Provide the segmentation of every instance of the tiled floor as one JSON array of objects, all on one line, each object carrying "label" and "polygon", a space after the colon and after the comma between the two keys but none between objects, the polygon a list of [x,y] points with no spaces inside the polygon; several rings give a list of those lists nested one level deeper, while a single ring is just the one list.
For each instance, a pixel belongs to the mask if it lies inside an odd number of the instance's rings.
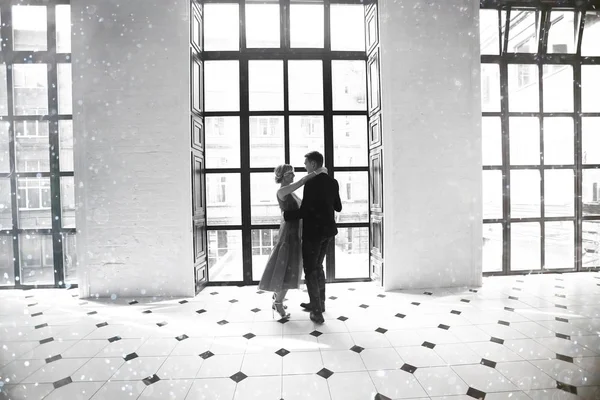
[{"label": "tiled floor", "polygon": [[79,300],[76,290],[54,290],[0,291],[0,399],[211,399],[312,400],[422,399],[600,399],[600,273],[485,278],[483,288],[432,289],[384,293],[372,284],[329,284],[325,325],[315,326],[298,306],[308,295],[300,291],[290,292],[287,303],[292,314],[290,321],[273,320],[270,308],[270,293],[258,292],[256,287],[208,287],[194,299],[121,299]]}]

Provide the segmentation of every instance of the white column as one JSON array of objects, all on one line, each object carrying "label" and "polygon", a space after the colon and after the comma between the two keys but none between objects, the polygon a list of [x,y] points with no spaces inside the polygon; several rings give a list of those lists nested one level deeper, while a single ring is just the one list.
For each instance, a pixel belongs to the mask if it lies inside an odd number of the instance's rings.
[{"label": "white column", "polygon": [[481,283],[482,261],[482,172],[480,84],[480,60],[478,18],[479,2],[475,0],[380,0],[381,77],[382,87],[384,191],[384,285],[386,290],[414,288],[477,285]]},{"label": "white column", "polygon": [[78,273],[81,296],[191,296],[194,292],[191,211],[191,181],[189,99],[190,88],[188,0],[102,0],[72,0],[73,110],[75,145],[75,164]]}]

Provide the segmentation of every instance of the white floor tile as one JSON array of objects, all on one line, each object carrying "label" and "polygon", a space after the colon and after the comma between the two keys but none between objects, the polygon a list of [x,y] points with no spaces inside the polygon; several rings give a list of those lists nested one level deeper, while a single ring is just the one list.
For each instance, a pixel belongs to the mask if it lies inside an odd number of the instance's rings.
[{"label": "white floor tile", "polygon": [[429,396],[435,396],[458,395],[467,393],[468,389],[468,385],[449,367],[430,367],[426,368],[419,368],[415,371],[414,375],[425,390]]},{"label": "white floor tile", "polygon": [[177,380],[163,380],[156,382],[151,385],[147,386],[138,398],[140,400],[184,400],[186,397],[193,382],[193,379],[179,379]]},{"label": "white floor tile", "polygon": [[496,370],[506,377],[521,390],[529,391],[530,390],[556,388],[556,380],[551,377],[529,362],[527,361],[515,361],[517,362],[497,363]]},{"label": "white floor tile", "polygon": [[157,373],[157,372],[165,361],[166,357],[138,357],[126,362],[119,368],[111,378],[111,380],[118,381],[141,380],[153,375]]},{"label": "white floor tile", "polygon": [[519,388],[494,368],[479,364],[475,365],[466,365],[452,366],[453,369],[462,379],[470,387],[474,388],[486,393],[491,392],[518,390]]},{"label": "white floor tile", "polygon": [[307,399],[316,400],[330,400],[329,388],[326,380],[320,376],[315,374],[308,374],[304,375],[283,375],[283,390],[281,398],[288,400],[303,400]]},{"label": "white floor tile", "polygon": [[22,381],[24,383],[52,383],[71,376],[89,360],[87,359],[62,359],[45,365],[29,376]]},{"label": "white floor tile", "polygon": [[421,346],[408,346],[404,347],[399,347],[395,348],[398,353],[404,362],[414,366],[422,368],[423,367],[444,366],[448,364],[441,358],[438,355],[434,350]]},{"label": "white floor tile", "polygon": [[114,381],[106,382],[96,393],[92,398],[92,400],[104,400],[108,399],[113,400],[124,400],[137,399],[138,397],[147,386],[140,380],[135,381]]},{"label": "white floor tile", "polygon": [[257,377],[249,377],[238,383],[235,391],[234,400],[252,400],[256,399],[275,400],[280,400],[282,391],[282,380],[280,376],[261,376]]},{"label": "white floor tile", "polygon": [[318,343],[321,350],[346,350],[351,348],[355,343],[351,334],[342,332],[340,333],[325,333],[321,335],[317,338]]},{"label": "white floor tile", "polygon": [[204,360],[197,374],[196,378],[220,378],[229,377],[241,370],[242,363],[244,355],[242,354],[236,354],[234,355],[216,355]]},{"label": "white floor tile", "polygon": [[368,372],[348,372],[346,373],[337,373],[329,377],[328,381],[331,397],[332,400],[356,400],[373,399],[377,393],[376,389]]},{"label": "white floor tile", "polygon": [[143,343],[135,352],[140,356],[166,356],[170,355],[173,350],[179,342],[174,338],[150,338]]},{"label": "white floor tile", "polygon": [[232,400],[236,389],[236,383],[232,380],[228,378],[213,378],[211,379],[195,379],[187,395],[186,400]]},{"label": "white floor tile", "polygon": [[317,351],[312,351],[308,352],[292,352],[283,357],[283,375],[294,374],[310,374],[319,372],[323,367],[323,362],[321,356],[321,352]]},{"label": "white floor tile", "polygon": [[70,376],[74,382],[84,382],[89,381],[100,382],[104,382],[110,379],[125,362],[123,358],[108,358],[105,357],[101,358],[95,358],[91,359]]},{"label": "white floor tile", "polygon": [[[324,367],[333,372],[352,372],[365,371],[366,369],[365,365],[360,355],[353,351],[347,350],[330,350],[321,352]],[[391,351],[392,349],[387,349]]]},{"label": "white floor tile", "polygon": [[371,371],[400,369],[405,362],[393,348],[377,348],[375,349],[366,349],[360,352],[360,357],[362,358],[367,370]]},{"label": "white floor tile", "polygon": [[380,370],[378,371],[370,371],[370,375],[378,393],[386,396],[392,399],[399,399],[412,398],[427,397],[427,394],[413,374],[411,374],[402,370]]},{"label": "white floor tile", "polygon": [[465,344],[461,343],[457,343],[455,344],[440,344],[435,346],[434,350],[448,365],[452,365],[475,364],[480,362],[482,357],[481,357],[472,350]]},{"label": "white floor tile", "polygon": [[46,400],[62,400],[66,399],[73,400],[86,400],[91,399],[98,390],[103,386],[103,382],[73,382],[52,391],[49,395],[44,398]]},{"label": "white floor tile", "polygon": [[194,379],[197,375],[200,368],[204,361],[201,357],[197,356],[171,356],[167,358],[158,371],[157,374],[161,380],[183,380]]},{"label": "white floor tile", "polygon": [[242,364],[241,371],[248,376],[266,376],[270,375],[277,376],[281,376],[282,373],[283,363],[282,357],[274,353],[268,353],[262,354],[258,353],[256,354],[246,354]]},{"label": "white floor tile", "polygon": [[18,399],[42,399],[54,390],[53,384],[43,383],[38,384],[34,383],[26,384],[21,383],[16,385],[4,385],[4,391],[7,395],[7,399],[13,400]]},{"label": "white floor tile", "polygon": [[357,345],[364,348],[391,348],[392,346],[390,342],[384,334],[376,332],[352,332],[351,335],[354,342]]},{"label": "white floor tile", "polygon": [[45,360],[15,360],[0,369],[0,381],[4,382],[4,384],[15,384],[19,383],[32,374],[41,367],[46,365]]}]

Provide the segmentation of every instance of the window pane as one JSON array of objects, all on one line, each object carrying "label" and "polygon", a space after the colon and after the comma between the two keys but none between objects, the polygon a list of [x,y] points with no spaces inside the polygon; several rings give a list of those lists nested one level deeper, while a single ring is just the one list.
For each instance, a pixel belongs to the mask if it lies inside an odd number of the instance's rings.
[{"label": "window pane", "polygon": [[544,163],[547,165],[565,165],[574,163],[574,126],[573,119],[569,117],[549,117],[544,119]]},{"label": "window pane", "polygon": [[300,48],[323,48],[324,44],[324,6],[321,4],[292,4],[290,7],[290,39],[291,47]]},{"label": "window pane", "polygon": [[289,110],[323,110],[323,74],[322,61],[316,60],[293,60],[289,62],[288,80],[289,84]]},{"label": "window pane", "polygon": [[574,216],[574,170],[546,170],[544,177],[544,196],[545,214],[547,217],[566,216]]},{"label": "window pane", "polygon": [[540,224],[536,222],[530,223],[511,223],[511,271],[532,270],[541,270],[541,263]]},{"label": "window pane", "polygon": [[600,65],[582,65],[582,80],[581,84],[582,98],[582,111],[587,112],[600,112],[600,101],[598,101],[598,88],[600,88]]},{"label": "window pane", "polygon": [[582,118],[582,150],[583,164],[600,164],[600,117],[592,117],[588,118]]},{"label": "window pane", "polygon": [[23,229],[42,228],[51,228],[51,207],[50,178],[17,178],[17,185],[18,190],[17,194],[18,204],[19,228]]},{"label": "window pane", "polygon": [[501,98],[500,89],[500,70],[498,64],[481,64],[481,87],[482,109],[483,112],[496,112],[500,111],[500,102]]},{"label": "window pane", "polygon": [[508,66],[508,93],[509,111],[520,112],[535,112],[539,111],[539,87],[538,66],[529,64],[520,64],[516,65],[512,64]]},{"label": "window pane", "polygon": [[6,64],[0,64],[0,116],[4,116],[8,114],[8,107],[7,100],[8,96],[7,91],[7,81],[6,68]]},{"label": "window pane", "polygon": [[251,48],[280,48],[280,10],[278,4],[251,4],[247,3],[245,8],[246,24],[246,47]]},{"label": "window pane", "polygon": [[543,98],[543,112],[572,112],[574,107],[573,90],[573,70],[572,66],[560,65],[543,65],[543,87],[544,91]]},{"label": "window pane", "polygon": [[367,120],[366,116],[341,116],[335,115],[333,118],[333,128],[334,162],[334,166],[340,167],[355,166],[367,166],[368,151],[367,146]]},{"label": "window pane", "polygon": [[251,111],[262,111],[266,110],[277,111],[283,110],[283,60],[269,60],[265,61],[248,61],[249,75],[249,107]]},{"label": "window pane", "polygon": [[59,129],[59,151],[60,171],[73,171],[74,167],[73,144],[73,125],[72,120],[60,120],[58,125]]},{"label": "window pane", "polygon": [[336,219],[338,223],[355,222],[368,222],[369,215],[368,204],[368,172],[335,172],[335,178],[339,184],[339,192],[342,203],[342,212],[336,215]]},{"label": "window pane", "polygon": [[238,4],[216,4],[210,3],[204,5],[204,42],[205,50],[210,51],[225,51],[229,50],[234,51],[239,50],[239,8]]},{"label": "window pane", "polygon": [[365,10],[363,5],[332,4],[330,9],[331,15],[331,49],[334,51],[365,51],[365,30],[364,26],[365,16]]},{"label": "window pane", "polygon": [[220,281],[243,281],[243,260],[241,231],[208,230],[208,255],[209,281],[213,282]]},{"label": "window pane", "polygon": [[224,174],[215,174],[209,173],[206,175],[207,197],[207,221],[208,225],[241,225],[241,207],[240,192],[241,188],[240,175],[232,173]]},{"label": "window pane", "polygon": [[19,234],[20,251],[21,283],[30,285],[37,284],[54,284],[54,276],[53,253],[52,236],[43,234],[29,233],[29,234]]},{"label": "window pane", "polygon": [[510,117],[509,122],[509,128],[510,132],[509,136],[510,146],[510,161],[511,165],[539,165],[540,161],[540,140],[539,119],[535,117]]},{"label": "window pane", "polygon": [[0,230],[12,229],[13,225],[12,217],[11,198],[11,187],[9,178],[0,178]]},{"label": "window pane", "polygon": [[482,141],[483,165],[493,166],[502,165],[502,142],[501,119],[498,117],[482,117]]},{"label": "window pane", "polygon": [[480,10],[479,15],[480,43],[481,55],[498,55],[500,42],[499,37],[499,15],[497,10]]},{"label": "window pane", "polygon": [[205,102],[207,111],[239,111],[239,65],[238,61],[207,61],[204,63],[205,69]]},{"label": "window pane", "polygon": [[583,212],[583,216],[594,215],[600,215],[600,169],[584,169],[583,172],[582,192]]},{"label": "window pane", "polygon": [[284,148],[284,118],[281,116],[258,116],[256,117],[250,117],[250,163],[251,167],[267,167],[272,168],[284,163],[285,159]]},{"label": "window pane", "polygon": [[574,231],[574,223],[571,221],[562,221],[558,222],[545,222],[545,269],[574,268],[574,252],[575,248]]},{"label": "window pane", "polygon": [[[275,181],[274,173],[251,173],[251,224],[279,224],[282,220],[282,215],[277,198],[276,193],[280,186]],[[298,174],[295,181],[305,174]],[[304,190],[301,187],[298,191]]]},{"label": "window pane", "polygon": [[584,221],[582,224],[582,266],[585,268],[596,267],[600,266],[600,221]]},{"label": "window pane", "polygon": [[16,164],[17,171],[22,172],[45,172],[49,171],[49,129],[47,121],[18,121],[14,123],[15,134]]},{"label": "window pane", "polygon": [[581,54],[584,56],[600,56],[600,11],[594,11],[590,10],[586,11],[585,18],[584,32],[582,38]]},{"label": "window pane", "polygon": [[4,255],[0,259],[0,286],[9,285],[15,285],[13,251],[13,241],[12,236],[2,235],[0,238],[0,254]]},{"label": "window pane", "polygon": [[305,154],[311,151],[318,151],[324,155],[324,129],[322,116],[289,116],[290,126],[290,161],[293,166],[304,166]]},{"label": "window pane", "polygon": [[71,64],[57,64],[58,96],[58,114],[72,114],[72,89]]},{"label": "window pane", "polygon": [[61,187],[61,206],[62,212],[61,216],[62,220],[62,228],[75,228],[75,204],[74,181],[74,177],[60,177]]},{"label": "window pane", "polygon": [[503,231],[502,224],[496,223],[492,224],[483,224],[483,272],[495,272],[502,271],[503,255]]},{"label": "window pane", "polygon": [[70,5],[56,5],[56,53],[71,53],[71,32]]},{"label": "window pane", "polygon": [[0,121],[0,172],[5,173],[10,171],[9,146],[10,139],[9,136],[9,122]]},{"label": "window pane", "polygon": [[255,281],[260,281],[266,266],[267,262],[272,251],[279,239],[279,230],[273,229],[260,229],[258,230],[252,230],[252,279]]},{"label": "window pane", "polygon": [[335,262],[336,266],[335,275],[335,279],[354,278],[369,278],[369,228],[365,227],[357,228],[338,228],[338,234],[335,238]]},{"label": "window pane", "polygon": [[509,29],[508,52],[521,53],[537,53],[538,49],[538,37],[540,25],[540,18],[539,11],[529,10],[524,10],[512,9],[510,16],[511,17]]},{"label": "window pane", "polygon": [[12,13],[13,41],[13,50],[18,51],[43,51],[47,50],[47,13],[46,6],[12,6]]},{"label": "window pane", "polygon": [[333,110],[366,110],[366,65],[364,61],[338,61],[334,60],[332,63],[332,78]]},{"label": "window pane", "polygon": [[510,174],[510,193],[511,207],[510,216],[514,218],[540,217],[540,173],[536,170],[513,170]]},{"label": "window pane", "polygon": [[205,124],[206,160],[206,168],[239,168],[240,164],[240,124],[239,117],[205,117]]},{"label": "window pane", "polygon": [[503,210],[503,195],[502,191],[503,187],[502,176],[502,171],[490,170],[483,170],[483,219],[498,219],[502,218]]},{"label": "window pane", "polygon": [[13,64],[13,91],[14,111],[15,115],[41,115],[48,114],[48,93],[47,70],[46,64]]},{"label": "window pane", "polygon": [[65,275],[65,281],[67,284],[72,283],[77,283],[77,263],[76,240],[76,234],[63,234],[63,250],[64,260],[63,260]]},{"label": "window pane", "polygon": [[575,18],[576,14],[572,11],[557,11],[555,10],[550,13],[551,26],[548,35],[547,53],[570,53],[572,54],[576,52],[578,32],[579,32],[579,22]]}]

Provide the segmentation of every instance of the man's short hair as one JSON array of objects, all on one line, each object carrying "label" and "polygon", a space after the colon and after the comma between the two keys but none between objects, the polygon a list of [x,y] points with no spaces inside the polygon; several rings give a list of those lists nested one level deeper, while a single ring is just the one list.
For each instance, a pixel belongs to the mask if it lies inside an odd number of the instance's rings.
[{"label": "man's short hair", "polygon": [[324,162],[324,158],[322,154],[317,151],[313,151],[306,154],[305,153],[305,158],[309,160],[309,161],[313,161],[317,164],[317,168],[321,168],[322,167]]}]

